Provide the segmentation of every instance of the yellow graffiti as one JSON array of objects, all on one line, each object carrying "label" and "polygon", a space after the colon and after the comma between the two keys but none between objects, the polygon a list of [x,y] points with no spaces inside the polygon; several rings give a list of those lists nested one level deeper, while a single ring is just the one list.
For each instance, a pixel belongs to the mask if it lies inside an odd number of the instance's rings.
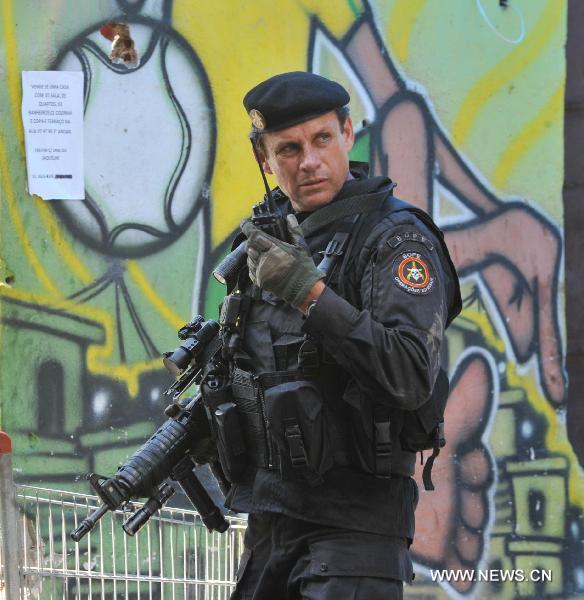
[{"label": "yellow graffiti", "polygon": [[[348,2],[327,2],[290,0],[246,2],[242,1],[223,4],[209,2],[197,4],[196,11],[188,2],[174,2],[172,21],[178,32],[187,39],[199,56],[203,65],[222,65],[208,70],[218,128],[217,133],[215,171],[211,188],[213,201],[212,242],[214,247],[223,241],[263,195],[261,179],[247,137],[251,122],[242,105],[242,98],[253,85],[276,73],[307,69],[311,17],[318,16],[334,36],[340,38],[355,21],[354,9]],[[232,19],[233,11],[237,12],[238,18]]]},{"label": "yellow graffiti", "polygon": [[[510,388],[519,388],[525,391],[528,400],[535,410],[544,416],[549,426],[546,436],[546,446],[550,453],[557,452],[566,457],[570,463],[569,476],[569,493],[570,501],[584,508],[584,480],[579,476],[580,466],[566,435],[565,427],[561,427],[554,409],[543,395],[532,373],[520,374],[514,361],[507,360],[506,369],[507,382]],[[485,341],[485,345],[492,348],[502,354],[506,354],[506,347],[504,341],[496,332],[493,325],[486,312],[467,308],[462,311],[460,318],[465,318],[477,324]]]},{"label": "yellow graffiti", "polygon": [[476,81],[462,103],[452,129],[452,134],[456,143],[461,144],[466,141],[482,107],[499,90],[515,78],[521,72],[528,67],[541,52],[560,27],[565,13],[565,4],[558,2],[548,2],[545,9],[533,29],[526,37],[524,41]]},{"label": "yellow graffiti", "polygon": [[397,59],[402,63],[406,61],[408,54],[411,36],[420,14],[425,7],[427,0],[411,0],[407,3],[401,3],[397,2],[389,18],[387,34],[387,39],[395,53]]},{"label": "yellow graffiti", "polygon": [[71,271],[82,283],[87,284],[91,283],[95,278],[89,270],[78,257],[75,251],[65,239],[61,233],[60,225],[55,218],[53,213],[44,200],[38,196],[34,195],[33,200],[39,212],[41,219],[55,246]]},{"label": "yellow graffiti", "polygon": [[565,425],[561,425],[555,410],[543,396],[537,383],[532,374],[519,374],[515,363],[507,361],[507,380],[510,386],[520,388],[524,390],[530,403],[540,414],[544,415],[548,426],[546,437],[546,447],[550,454],[556,452],[566,457],[570,465],[568,478],[569,498],[572,503],[584,508],[584,479],[580,476],[581,468],[570,443],[566,438],[566,430]]},{"label": "yellow graffiti", "polygon": [[548,131],[552,123],[563,121],[564,87],[563,81],[539,113],[533,119],[526,123],[501,156],[493,174],[493,182],[499,189],[506,185],[514,169],[538,140]]},{"label": "yellow graffiti", "polygon": [[[309,21],[313,16],[317,16],[325,25],[329,32],[336,38],[341,38],[354,23],[356,16],[364,12],[364,8],[362,0],[355,0],[332,2],[324,2],[321,0],[297,0],[290,3],[290,7],[298,5],[302,10],[308,21],[302,20],[297,24],[301,27],[306,25],[308,30],[308,25]],[[283,18],[286,13],[291,8],[283,8],[280,17]],[[308,47],[305,50],[305,65],[308,54]]]},{"label": "yellow graffiti", "polygon": [[[17,45],[13,26],[14,22],[12,0],[3,0],[4,38],[6,52],[7,76],[7,82],[13,117],[13,122],[20,147],[24,147],[24,134],[21,126],[20,109],[21,95]],[[40,213],[41,218],[53,240],[56,248],[73,273],[84,283],[89,283],[93,278],[89,270],[79,259],[70,245],[61,234],[60,228],[53,214],[40,198],[36,195],[34,204]],[[5,175],[4,182],[10,196],[9,210],[19,236],[24,247],[26,256],[37,273],[44,272],[39,277],[47,289],[56,295],[59,293],[57,287],[52,282],[42,267],[40,261],[32,249],[30,243],[26,242],[26,233],[23,226],[17,204],[14,200],[14,191],[10,183],[7,162],[3,166]]]},{"label": "yellow graffiti", "polygon": [[[23,248],[24,252],[40,282],[51,294],[58,295],[58,290],[49,277],[31,244],[27,242],[26,232],[18,210],[16,201],[10,178],[10,173],[4,141],[0,137],[0,169],[8,210],[18,236]],[[4,0],[2,6],[4,27],[3,28],[3,35],[6,53],[7,88],[10,97],[14,124],[18,141],[21,147],[23,146],[23,129],[19,126],[20,120],[19,106],[20,100],[19,77],[16,40],[13,29],[10,25],[14,23],[14,17],[11,0]]]},{"label": "yellow graffiti", "polygon": [[13,188],[9,183],[9,168],[3,139],[0,138],[0,170],[4,187],[6,192],[5,197],[9,213],[16,231],[17,236],[23,248],[24,252],[34,271],[39,281],[45,288],[50,293],[55,296],[59,295],[59,289],[54,285],[27,237],[26,231],[18,210]]},{"label": "yellow graffiti", "polygon": [[21,96],[19,71],[17,57],[17,46],[14,28],[14,15],[13,11],[12,0],[3,0],[3,36],[6,53],[6,60],[5,60],[7,76],[6,78],[8,91],[11,103],[13,124],[15,128],[19,144],[22,148],[24,144],[24,133],[20,124],[21,120],[20,113],[20,104]]},{"label": "yellow graffiti", "polygon": [[126,263],[128,272],[134,281],[138,286],[146,298],[173,328],[178,329],[189,320],[180,316],[172,310],[156,292],[143,273],[136,261],[130,260]]},{"label": "yellow graffiti", "polygon": [[[21,147],[23,146],[23,130],[18,125],[20,121],[19,107],[21,99],[17,46],[13,28],[9,25],[14,23],[12,0],[3,0],[4,36],[7,60],[7,79],[12,108],[13,117]],[[87,266],[81,261],[73,248],[65,238],[59,223],[46,203],[39,196],[33,196],[35,206],[39,213],[41,220],[52,239],[54,246],[72,273],[84,284],[90,284],[95,278]],[[18,235],[29,261],[46,289],[54,295],[61,295],[58,287],[51,280],[29,242],[8,177],[9,169],[4,153],[2,163],[3,178],[9,195],[8,207]],[[156,294],[144,275],[140,272],[135,278],[139,287],[158,312],[176,328],[186,321],[177,316]],[[133,270],[128,269],[134,276],[137,272],[137,264]]]},{"label": "yellow graffiti", "polygon": [[113,354],[113,345],[115,324],[112,315],[105,311],[85,305],[79,305],[69,300],[42,295],[2,286],[0,290],[0,295],[17,300],[56,310],[95,322],[97,326],[102,326],[104,333],[104,344],[93,344],[88,347],[87,356],[87,365],[90,372],[114,378],[124,382],[131,397],[136,397],[139,390],[139,378],[142,374],[162,367],[160,358],[135,363],[131,365],[121,364],[111,366],[107,361]]},{"label": "yellow graffiti", "polygon": [[[12,186],[4,184],[6,203],[19,240],[30,263],[39,280],[51,296],[39,296],[11,289],[7,286],[0,287],[0,294],[39,303],[44,306],[61,309],[93,319],[103,326],[105,338],[104,346],[90,346],[87,355],[87,368],[91,373],[105,375],[119,379],[126,384],[130,396],[135,397],[138,392],[138,378],[144,373],[160,368],[160,359],[133,363],[132,365],[120,364],[113,366],[106,361],[113,356],[113,342],[116,336],[112,317],[106,312],[86,306],[81,306],[72,302],[58,299],[62,296],[61,292],[52,282],[28,240],[25,228],[17,209]],[[180,317],[167,307],[154,291],[147,279],[136,266],[129,266],[128,270],[145,295],[165,319],[169,321],[173,327],[178,328],[187,320]],[[3,182],[7,181],[8,166],[3,142],[0,138],[0,171]],[[92,277],[88,271],[81,271],[82,264],[76,273],[84,277]],[[74,257],[70,257],[69,265],[76,263]],[[54,236],[54,242],[59,245],[58,236]]]},{"label": "yellow graffiti", "polygon": [[479,327],[485,340],[490,347],[501,353],[505,353],[505,343],[496,333],[486,311],[468,307],[463,309],[458,318],[466,320],[475,324]]}]

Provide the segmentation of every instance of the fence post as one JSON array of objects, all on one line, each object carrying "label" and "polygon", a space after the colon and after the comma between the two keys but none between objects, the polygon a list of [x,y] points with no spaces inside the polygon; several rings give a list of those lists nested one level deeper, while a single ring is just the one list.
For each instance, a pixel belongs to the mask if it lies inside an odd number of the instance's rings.
[{"label": "fence post", "polygon": [[16,495],[12,470],[12,443],[10,437],[0,430],[0,527],[4,568],[5,592],[5,597],[11,599],[21,599],[21,577],[20,570],[23,552],[18,528],[19,518],[19,513],[16,503]]}]

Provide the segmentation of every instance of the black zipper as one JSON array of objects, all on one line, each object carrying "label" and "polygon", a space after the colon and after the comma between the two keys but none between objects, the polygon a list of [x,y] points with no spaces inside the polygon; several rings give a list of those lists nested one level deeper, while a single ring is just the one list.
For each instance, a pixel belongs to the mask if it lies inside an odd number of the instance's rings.
[{"label": "black zipper", "polygon": [[369,309],[373,314],[374,304],[375,278],[375,271],[378,252],[377,248],[373,251],[371,260],[372,264],[371,282],[370,297],[370,305]]},{"label": "black zipper", "polygon": [[268,468],[273,468],[273,461],[272,450],[269,438],[268,431],[268,421],[266,411],[264,395],[263,389],[260,380],[259,376],[254,376],[253,381],[257,385],[258,393],[258,397],[260,409],[264,423],[265,440],[267,456],[268,460]]}]

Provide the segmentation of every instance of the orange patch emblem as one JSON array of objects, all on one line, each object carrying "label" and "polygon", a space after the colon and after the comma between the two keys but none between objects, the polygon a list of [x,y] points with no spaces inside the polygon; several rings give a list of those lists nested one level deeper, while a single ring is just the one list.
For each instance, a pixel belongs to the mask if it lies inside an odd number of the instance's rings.
[{"label": "orange patch emblem", "polygon": [[409,252],[401,255],[394,264],[394,280],[397,286],[409,293],[414,294],[425,294],[432,290],[434,282],[430,269],[427,263],[419,253]]},{"label": "orange patch emblem", "polygon": [[402,282],[416,288],[422,288],[426,286],[429,280],[429,271],[425,263],[421,259],[415,258],[406,258],[400,262],[398,271],[400,279]]}]

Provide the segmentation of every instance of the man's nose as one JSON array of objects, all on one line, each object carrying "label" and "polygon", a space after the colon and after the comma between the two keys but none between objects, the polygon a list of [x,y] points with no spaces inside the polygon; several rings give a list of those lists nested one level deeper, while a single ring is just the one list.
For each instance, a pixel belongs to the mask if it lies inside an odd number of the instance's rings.
[{"label": "man's nose", "polygon": [[318,152],[315,148],[310,147],[306,147],[303,153],[300,168],[304,170],[311,171],[317,169],[320,163],[320,158]]}]

